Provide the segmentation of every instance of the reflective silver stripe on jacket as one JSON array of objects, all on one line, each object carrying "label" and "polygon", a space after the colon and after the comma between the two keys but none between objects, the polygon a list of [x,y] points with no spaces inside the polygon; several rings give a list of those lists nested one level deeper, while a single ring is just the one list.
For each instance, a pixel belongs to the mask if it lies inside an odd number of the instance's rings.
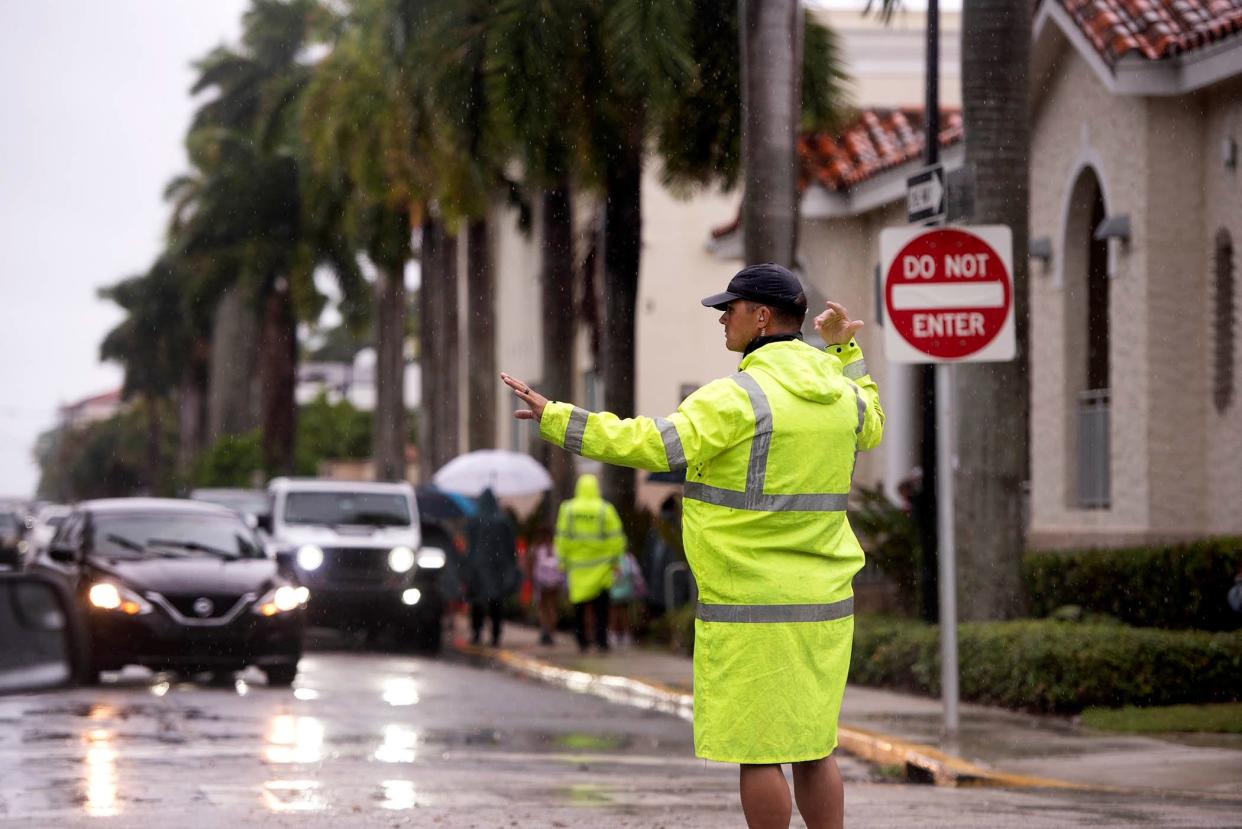
[{"label": "reflective silver stripe on jacket", "polygon": [[864,359],[860,359],[843,366],[843,372],[844,376],[855,381],[868,373]]},{"label": "reflective silver stripe on jacket", "polygon": [[588,418],[588,411],[575,406],[571,412],[565,435],[564,448],[569,451],[581,455],[583,440]]},{"label": "reflective silver stripe on jacket", "polygon": [[688,466],[684,450],[675,426],[672,422],[664,418],[656,418],[654,421],[660,433],[663,442],[670,471],[678,471],[683,470]]},{"label": "reflective silver stripe on jacket", "polygon": [[856,429],[856,435],[860,435],[864,427],[867,405],[858,386],[851,381],[849,381],[854,393],[855,397],[858,414],[858,421]]},{"label": "reflective silver stripe on jacket", "polygon": [[740,623],[787,623],[832,621],[853,615],[854,601],[852,597],[826,604],[781,604],[747,605],[697,604],[696,618],[705,622]]},{"label": "reflective silver stripe on jacket", "polygon": [[617,531],[609,533],[606,528],[606,512],[602,508],[596,515],[598,526],[597,531],[580,533],[571,528],[578,518],[591,518],[589,513],[575,513],[571,508],[568,514],[568,526],[560,534],[564,537],[574,539],[586,539],[603,540],[616,537],[623,533]]},{"label": "reflective silver stripe on jacket", "polygon": [[584,561],[571,561],[566,564],[567,569],[577,569],[591,567],[606,564],[612,564],[618,560],[620,556],[614,555],[614,556],[592,559]]},{"label": "reflective silver stripe on jacket", "polygon": [[719,506],[758,511],[801,511],[822,512],[847,510],[848,494],[826,493],[798,494],[774,494],[742,492],[715,487],[698,482],[686,482],[683,497]]},{"label": "reflective silver stripe on jacket", "polygon": [[772,430],[772,411],[766,395],[755,379],[745,372],[738,372],[730,377],[747,392],[755,417],[755,431],[750,454],[745,491],[741,492],[717,487],[690,480],[685,484],[683,497],[719,506],[756,511],[797,511],[820,512],[843,511],[847,509],[848,493],[767,494],[763,491]]}]

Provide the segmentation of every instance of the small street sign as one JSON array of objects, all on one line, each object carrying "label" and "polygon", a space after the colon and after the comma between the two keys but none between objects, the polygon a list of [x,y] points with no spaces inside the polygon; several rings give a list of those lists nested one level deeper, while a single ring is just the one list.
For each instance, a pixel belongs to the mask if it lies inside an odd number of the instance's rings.
[{"label": "small street sign", "polygon": [[912,224],[919,224],[944,221],[947,213],[947,188],[944,168],[940,163],[919,171],[907,179],[907,221]]},{"label": "small street sign", "polygon": [[1015,357],[1011,232],[1007,226],[926,228],[912,227],[883,229],[881,237],[885,350],[888,360],[899,363],[982,362],[1008,361]]}]

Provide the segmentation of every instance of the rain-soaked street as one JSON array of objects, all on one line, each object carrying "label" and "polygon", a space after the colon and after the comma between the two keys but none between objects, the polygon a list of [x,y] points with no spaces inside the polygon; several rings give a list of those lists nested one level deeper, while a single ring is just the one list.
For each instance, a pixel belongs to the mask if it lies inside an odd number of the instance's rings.
[{"label": "rain-soaked street", "polygon": [[[733,768],[692,759],[689,723],[677,717],[613,703],[458,661],[391,654],[320,650],[308,656],[293,690],[265,688],[261,674],[246,672],[233,684],[206,685],[172,682],[135,668],[106,679],[104,686],[0,700],[0,822],[7,826],[91,826],[173,819],[182,826],[492,826],[705,827],[741,825]],[[844,757],[849,820],[862,826],[1024,826],[1103,825],[1238,826],[1237,803],[1077,793],[948,789],[885,782],[882,773]]]}]

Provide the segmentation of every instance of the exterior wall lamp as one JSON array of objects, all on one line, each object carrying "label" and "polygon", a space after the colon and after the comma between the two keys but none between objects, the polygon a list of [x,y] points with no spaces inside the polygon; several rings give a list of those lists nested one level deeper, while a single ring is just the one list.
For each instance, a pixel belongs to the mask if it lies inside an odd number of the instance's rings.
[{"label": "exterior wall lamp", "polygon": [[1028,248],[1029,257],[1041,261],[1045,267],[1051,263],[1053,255],[1052,241],[1050,237],[1045,236],[1036,238],[1030,240]]},{"label": "exterior wall lamp", "polygon": [[1108,257],[1107,272],[1110,279],[1116,278],[1118,274],[1118,266],[1121,252],[1128,248],[1131,237],[1131,223],[1129,214],[1117,214],[1105,218],[1096,228],[1094,234],[1094,240],[1107,240],[1108,248]]},{"label": "exterior wall lamp", "polygon": [[1131,226],[1129,214],[1119,214],[1106,217],[1095,229],[1094,236],[1095,240],[1107,240],[1116,239],[1123,243],[1129,244],[1131,236]]}]

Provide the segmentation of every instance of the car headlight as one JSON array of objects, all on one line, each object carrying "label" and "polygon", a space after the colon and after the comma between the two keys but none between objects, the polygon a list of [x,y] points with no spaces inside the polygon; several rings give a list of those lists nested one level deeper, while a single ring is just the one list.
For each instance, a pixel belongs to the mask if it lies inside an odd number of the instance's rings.
[{"label": "car headlight", "polygon": [[313,571],[319,568],[323,564],[324,558],[324,554],[322,549],[315,545],[304,545],[298,549],[296,556],[296,560],[299,567],[306,571]]},{"label": "car headlight", "polygon": [[395,572],[400,573],[404,573],[408,571],[414,566],[416,559],[414,552],[408,547],[400,546],[391,550],[388,557],[388,563],[390,568]]},{"label": "car headlight", "polygon": [[421,599],[421,591],[415,588],[411,588],[403,591],[402,596],[403,603],[410,606],[416,605]]},{"label": "car headlight", "polygon": [[442,549],[434,547],[425,547],[419,551],[417,559],[417,564],[420,569],[440,569],[444,567],[447,559],[445,553]]},{"label": "car headlight", "polygon": [[148,602],[136,593],[128,588],[108,582],[99,582],[92,585],[88,592],[88,600],[92,606],[99,609],[116,611],[132,616],[141,615],[151,612],[152,608]]},{"label": "car headlight", "polygon": [[271,616],[295,610],[304,605],[309,598],[309,590],[304,587],[296,587],[285,585],[271,590],[259,600],[254,607],[254,612],[264,616]]}]

